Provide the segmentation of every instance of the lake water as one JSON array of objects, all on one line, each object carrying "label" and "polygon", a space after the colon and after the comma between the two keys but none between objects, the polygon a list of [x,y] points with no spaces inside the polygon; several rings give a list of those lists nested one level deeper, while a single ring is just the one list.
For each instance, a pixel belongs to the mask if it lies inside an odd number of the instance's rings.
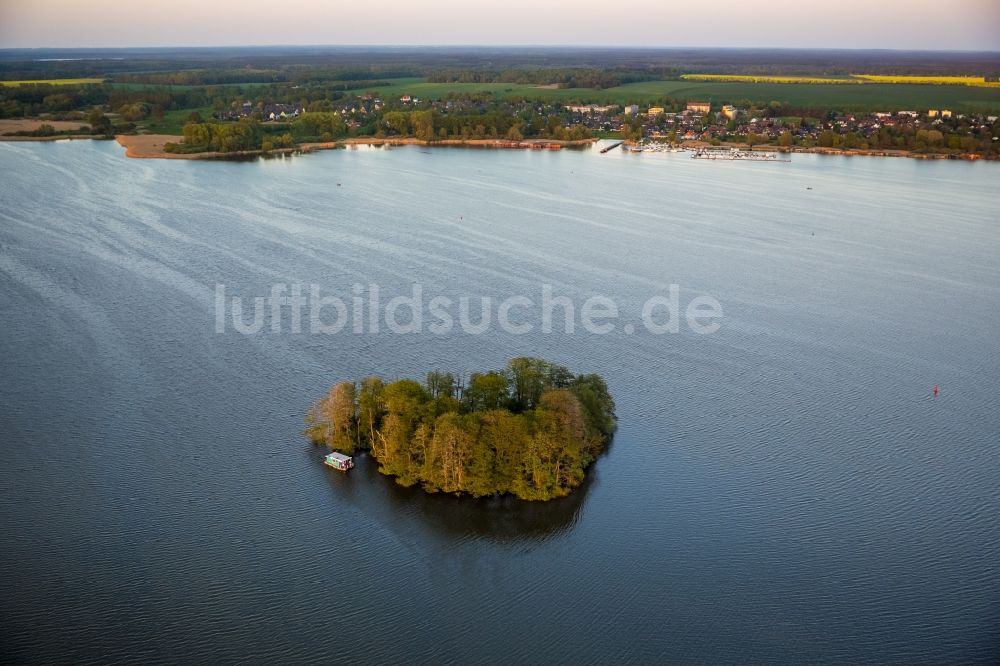
[{"label": "lake water", "polygon": [[[114,142],[0,143],[0,530],[0,661],[439,662],[994,663],[1000,650],[1000,164],[793,155],[792,163],[705,162],[683,155],[399,148],[331,151],[293,158],[239,163],[129,160]],[[545,504],[432,496],[398,487],[363,456],[347,476],[323,466],[322,452],[300,436],[307,407],[335,381],[371,375],[420,377],[431,367],[461,372],[497,367],[519,354],[538,356],[605,377],[618,404],[618,435],[573,497]],[[276,284],[313,284],[349,300],[352,284],[378,284],[384,298],[408,294],[414,282],[431,295],[539,298],[543,284],[577,304],[598,293],[615,300],[622,318],[612,333],[504,332],[399,335],[387,330],[328,334],[216,331],[216,284],[249,304]],[[666,293],[679,284],[682,307],[698,294],[716,298],[725,311],[714,334],[625,332],[648,298]]]}]

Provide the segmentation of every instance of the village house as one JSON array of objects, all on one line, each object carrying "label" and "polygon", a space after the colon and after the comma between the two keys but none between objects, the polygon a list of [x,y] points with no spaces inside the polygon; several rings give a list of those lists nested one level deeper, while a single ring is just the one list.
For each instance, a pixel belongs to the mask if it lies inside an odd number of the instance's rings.
[{"label": "village house", "polygon": [[302,112],[302,108],[287,104],[266,104],[262,111],[263,118],[270,120],[279,120],[297,116]]},{"label": "village house", "polygon": [[710,102],[700,102],[697,101],[693,102],[688,102],[686,107],[688,111],[699,113],[706,113],[710,112],[711,108]]},{"label": "village house", "polygon": [[662,107],[650,107],[647,112],[647,116],[652,118],[664,113],[665,109]]},{"label": "village house", "polygon": [[721,110],[723,116],[730,120],[734,119],[737,113],[737,109],[732,105],[724,105]]}]

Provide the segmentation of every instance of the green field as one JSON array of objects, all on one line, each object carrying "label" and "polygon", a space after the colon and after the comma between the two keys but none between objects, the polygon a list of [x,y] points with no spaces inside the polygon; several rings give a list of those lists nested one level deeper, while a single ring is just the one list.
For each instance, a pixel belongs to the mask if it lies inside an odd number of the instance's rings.
[{"label": "green field", "polygon": [[5,86],[13,86],[37,84],[58,85],[71,85],[94,84],[99,84],[103,82],[103,79],[97,78],[76,78],[72,79],[55,79],[33,80],[12,80],[0,81],[0,85]]},{"label": "green field", "polygon": [[388,79],[392,83],[386,86],[366,87],[357,89],[358,92],[365,91],[377,91],[379,95],[389,98],[396,97],[407,94],[423,99],[436,99],[452,93],[480,93],[487,92],[500,95],[515,96],[537,96],[541,93],[558,93],[564,91],[540,89],[536,86],[510,83],[431,83],[421,78],[400,78],[398,79]]},{"label": "green field", "polygon": [[714,104],[733,103],[745,99],[755,102],[779,101],[785,105],[864,110],[896,110],[907,109],[923,111],[929,108],[945,108],[961,112],[1000,112],[1000,89],[957,86],[901,84],[872,84],[858,85],[824,84],[706,82],[675,80],[640,82],[602,90],[581,88],[561,89],[546,89],[530,85],[506,83],[429,83],[422,79],[394,79],[392,84],[371,89],[387,99],[408,94],[434,100],[450,93],[477,93],[486,92],[509,97],[525,97],[559,102],[631,103],[644,104],[666,97],[682,100],[709,100]]},{"label": "green field", "polygon": [[269,85],[264,83],[228,83],[201,85],[171,84],[131,83],[126,83],[114,82],[109,84],[113,88],[130,91],[143,90],[164,90],[172,92],[182,91],[200,88],[247,88],[247,89]]},{"label": "green field", "polygon": [[210,120],[212,116],[212,107],[202,107],[204,108],[174,110],[165,112],[160,120],[156,120],[150,117],[136,124],[150,133],[180,135],[187,121],[188,115],[197,110],[205,120]]}]

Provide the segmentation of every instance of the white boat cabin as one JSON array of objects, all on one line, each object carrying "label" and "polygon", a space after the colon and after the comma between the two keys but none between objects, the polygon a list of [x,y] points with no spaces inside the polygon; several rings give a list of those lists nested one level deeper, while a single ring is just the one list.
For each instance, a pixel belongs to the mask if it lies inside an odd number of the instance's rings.
[{"label": "white boat cabin", "polygon": [[342,471],[346,471],[350,469],[354,466],[352,457],[337,452],[333,452],[325,456],[324,460],[325,464]]}]

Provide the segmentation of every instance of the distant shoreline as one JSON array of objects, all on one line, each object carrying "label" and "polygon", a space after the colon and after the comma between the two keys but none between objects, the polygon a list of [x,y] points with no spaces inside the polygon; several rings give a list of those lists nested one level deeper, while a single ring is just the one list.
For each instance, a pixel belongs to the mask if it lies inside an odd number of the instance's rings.
[{"label": "distant shoreline", "polygon": [[[750,150],[762,152],[797,153],[847,156],[882,157],[904,157],[916,159],[934,160],[997,161],[994,158],[973,153],[919,153],[907,150],[885,149],[844,149],[815,146],[810,147],[798,146],[781,147],[768,144],[754,145]],[[723,142],[718,145],[703,141],[684,141],[680,145],[687,148],[735,148],[747,150],[746,144],[730,142]]]},{"label": "distant shoreline", "polygon": [[493,139],[448,139],[428,141],[412,137],[354,137],[332,142],[313,142],[300,144],[293,148],[282,148],[269,151],[257,150],[232,152],[174,153],[167,152],[163,147],[168,143],[179,143],[184,139],[180,136],[147,134],[143,135],[118,135],[115,140],[126,149],[126,157],[149,159],[239,159],[247,157],[301,153],[342,148],[355,145],[388,146],[416,145],[425,146],[468,146],[503,149],[557,149],[590,145],[599,139],[567,140],[539,139],[516,141]]},{"label": "distant shoreline", "polygon": [[[126,156],[136,158],[193,159],[239,159],[258,156],[303,153],[361,145],[376,146],[398,146],[413,145],[431,147],[473,147],[503,149],[549,149],[587,146],[597,142],[596,138],[569,141],[563,140],[539,139],[516,141],[492,139],[449,139],[430,141],[409,137],[354,137],[332,142],[318,143],[304,143],[294,148],[275,149],[267,152],[260,150],[225,153],[213,152],[182,154],[165,152],[162,147],[166,142],[180,142],[183,137],[167,135],[120,135],[115,137],[120,145],[126,147]],[[752,147],[754,151],[873,157],[907,157],[917,159],[938,160],[993,161],[988,157],[972,154],[917,153],[903,150],[869,149],[844,149],[817,147],[759,145]],[[689,149],[709,147],[738,148],[746,149],[745,144],[725,142],[717,146],[701,141],[686,141],[678,145]]]},{"label": "distant shoreline", "polygon": [[[352,146],[400,146],[413,145],[431,147],[471,147],[520,150],[556,150],[566,147],[582,147],[591,145],[600,139],[594,138],[576,140],[530,139],[518,141],[499,139],[445,139],[429,141],[412,137],[354,137],[328,142],[309,142],[290,148],[229,152],[175,153],[167,152],[164,148],[167,143],[181,143],[184,137],[177,135],[153,134],[115,135],[116,142],[125,148],[125,157],[141,159],[222,160],[236,160],[264,156],[286,155],[344,148]],[[783,147],[766,144],[752,146],[753,151],[872,157],[904,157],[927,160],[997,161],[993,158],[973,153],[917,153],[912,151],[887,149],[843,149],[816,146],[810,147],[797,146]],[[0,141],[56,141],[61,140],[104,139],[108,137],[85,134],[58,134],[49,136],[28,136],[0,135]],[[717,147],[747,149],[745,144],[724,142],[716,146],[704,141],[683,141],[677,145],[689,149]]]},{"label": "distant shoreline", "polygon": [[96,136],[88,134],[61,134],[47,136],[8,136],[0,135],[0,141],[15,142],[25,142],[29,141],[38,142],[48,142],[62,140],[81,140],[90,139],[105,140],[109,137],[100,136]]}]

